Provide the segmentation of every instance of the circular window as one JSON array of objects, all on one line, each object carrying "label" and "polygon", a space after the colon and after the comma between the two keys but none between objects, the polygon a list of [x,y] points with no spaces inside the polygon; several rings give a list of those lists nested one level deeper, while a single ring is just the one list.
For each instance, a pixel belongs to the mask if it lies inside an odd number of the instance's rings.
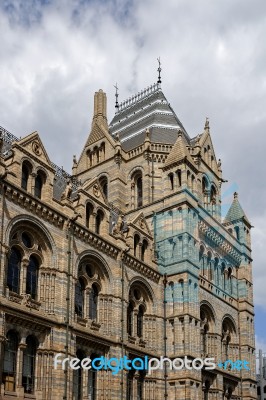
[{"label": "circular window", "polygon": [[92,268],[88,263],[86,266],[86,271],[87,275],[91,278],[94,276],[94,272]]},{"label": "circular window", "polygon": [[33,244],[32,245],[32,240],[28,233],[24,232],[23,232],[21,236],[23,244],[26,246],[24,247],[31,248]]}]

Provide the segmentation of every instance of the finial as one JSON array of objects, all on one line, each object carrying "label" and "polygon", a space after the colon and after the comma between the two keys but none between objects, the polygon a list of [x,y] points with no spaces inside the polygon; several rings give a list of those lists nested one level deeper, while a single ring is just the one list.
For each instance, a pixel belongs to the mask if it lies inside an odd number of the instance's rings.
[{"label": "finial", "polygon": [[115,107],[116,108],[118,109],[119,108],[118,99],[118,89],[117,82],[115,86],[114,84],[114,88],[116,89],[115,98],[116,98]]},{"label": "finial", "polygon": [[146,137],[149,138],[150,132],[148,127],[146,130]]},{"label": "finial", "polygon": [[178,137],[181,137],[182,135],[182,130],[180,128],[178,131]]},{"label": "finial", "polygon": [[236,192],[234,192],[234,199],[237,199],[238,197],[238,193]]},{"label": "finial", "polygon": [[119,141],[120,141],[120,136],[118,131],[116,134],[116,140]]},{"label": "finial", "polygon": [[73,164],[77,164],[77,162],[76,155],[73,155]]},{"label": "finial", "polygon": [[209,131],[209,119],[210,118],[206,117],[205,125],[204,129]]},{"label": "finial", "polygon": [[162,69],[161,66],[160,57],[158,58],[157,59],[159,66],[157,70],[158,72],[158,78],[157,83],[160,84],[161,82],[161,73]]}]

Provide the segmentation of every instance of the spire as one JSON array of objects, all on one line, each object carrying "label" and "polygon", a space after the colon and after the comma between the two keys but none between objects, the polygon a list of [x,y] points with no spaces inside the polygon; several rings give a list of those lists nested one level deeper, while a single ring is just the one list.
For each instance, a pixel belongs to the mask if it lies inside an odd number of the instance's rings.
[{"label": "spire", "polygon": [[158,72],[158,78],[157,83],[160,84],[161,84],[161,70],[162,72],[161,66],[160,57],[158,58],[157,59],[159,66],[157,70]]},{"label": "spire", "polygon": [[239,202],[238,198],[238,194],[236,191],[234,194],[234,198],[231,206],[228,211],[226,216],[224,220],[224,223],[233,222],[237,220],[243,219],[250,225],[251,225],[248,219]]},{"label": "spire", "polygon": [[118,97],[118,89],[117,82],[115,86],[114,84],[114,88],[116,89],[115,98],[116,98],[115,107],[117,110],[119,108]]},{"label": "spire", "polygon": [[97,122],[99,124],[97,125],[102,125],[108,129],[107,120],[106,103],[107,105],[106,92],[105,94],[101,88],[98,92],[95,92],[94,99],[94,108],[93,123]]},{"label": "spire", "polygon": [[209,119],[210,118],[206,117],[205,126],[204,125],[204,130],[208,132],[210,131],[209,123]]},{"label": "spire", "polygon": [[[89,135],[88,139],[85,146],[88,146],[102,139],[106,138],[110,141],[110,136],[108,132],[108,126],[106,109],[106,105],[107,101],[106,94],[101,89],[95,93],[94,98],[94,113],[92,123],[91,131]],[[112,141],[113,143],[113,138]]]}]

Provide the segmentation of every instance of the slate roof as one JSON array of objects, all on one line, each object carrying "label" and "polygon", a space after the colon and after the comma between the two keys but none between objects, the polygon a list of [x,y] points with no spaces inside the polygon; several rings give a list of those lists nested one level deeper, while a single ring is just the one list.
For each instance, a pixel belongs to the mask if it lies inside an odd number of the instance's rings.
[{"label": "slate roof", "polygon": [[109,128],[111,134],[115,137],[119,132],[119,137],[123,148],[127,151],[136,147],[144,142],[146,129],[149,128],[151,142],[173,144],[177,141],[178,129],[182,131],[189,142],[189,137],[182,124],[171,107],[163,93],[159,84],[155,84],[120,104],[119,108],[111,122]]},{"label": "slate roof", "polygon": [[239,202],[238,197],[238,195],[235,191],[234,195],[234,199],[231,206],[228,211],[226,216],[224,220],[224,223],[233,222],[237,220],[245,218],[246,223],[247,221],[250,226],[250,223],[248,219]]}]

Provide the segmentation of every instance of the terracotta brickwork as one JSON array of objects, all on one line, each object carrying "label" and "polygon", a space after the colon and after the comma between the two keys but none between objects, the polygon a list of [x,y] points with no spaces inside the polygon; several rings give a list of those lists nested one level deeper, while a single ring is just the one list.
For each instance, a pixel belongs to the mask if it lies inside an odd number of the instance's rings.
[{"label": "terracotta brickwork", "polygon": [[[241,207],[236,192],[227,216],[221,220],[221,186],[223,181],[221,163],[215,156],[208,119],[202,133],[191,139],[168,103],[158,83],[118,106],[112,122],[108,125],[106,113],[107,101],[105,93],[101,90],[94,96],[94,114],[88,139],[79,159],[74,157],[71,175],[54,164],[49,158],[37,131],[19,140],[1,127],[0,188],[0,246],[0,355],[0,399],[150,400],[175,399],[189,400],[256,399],[254,336],[254,321],[250,233],[251,225]],[[118,357],[138,358],[166,356],[171,359],[187,356],[190,360],[214,356],[216,362],[247,360],[250,368],[241,371],[217,366],[215,370],[158,370],[148,374],[138,370],[130,372],[124,370],[115,375],[109,370],[91,371],[54,369],[54,356],[61,352],[63,357]]]}]

